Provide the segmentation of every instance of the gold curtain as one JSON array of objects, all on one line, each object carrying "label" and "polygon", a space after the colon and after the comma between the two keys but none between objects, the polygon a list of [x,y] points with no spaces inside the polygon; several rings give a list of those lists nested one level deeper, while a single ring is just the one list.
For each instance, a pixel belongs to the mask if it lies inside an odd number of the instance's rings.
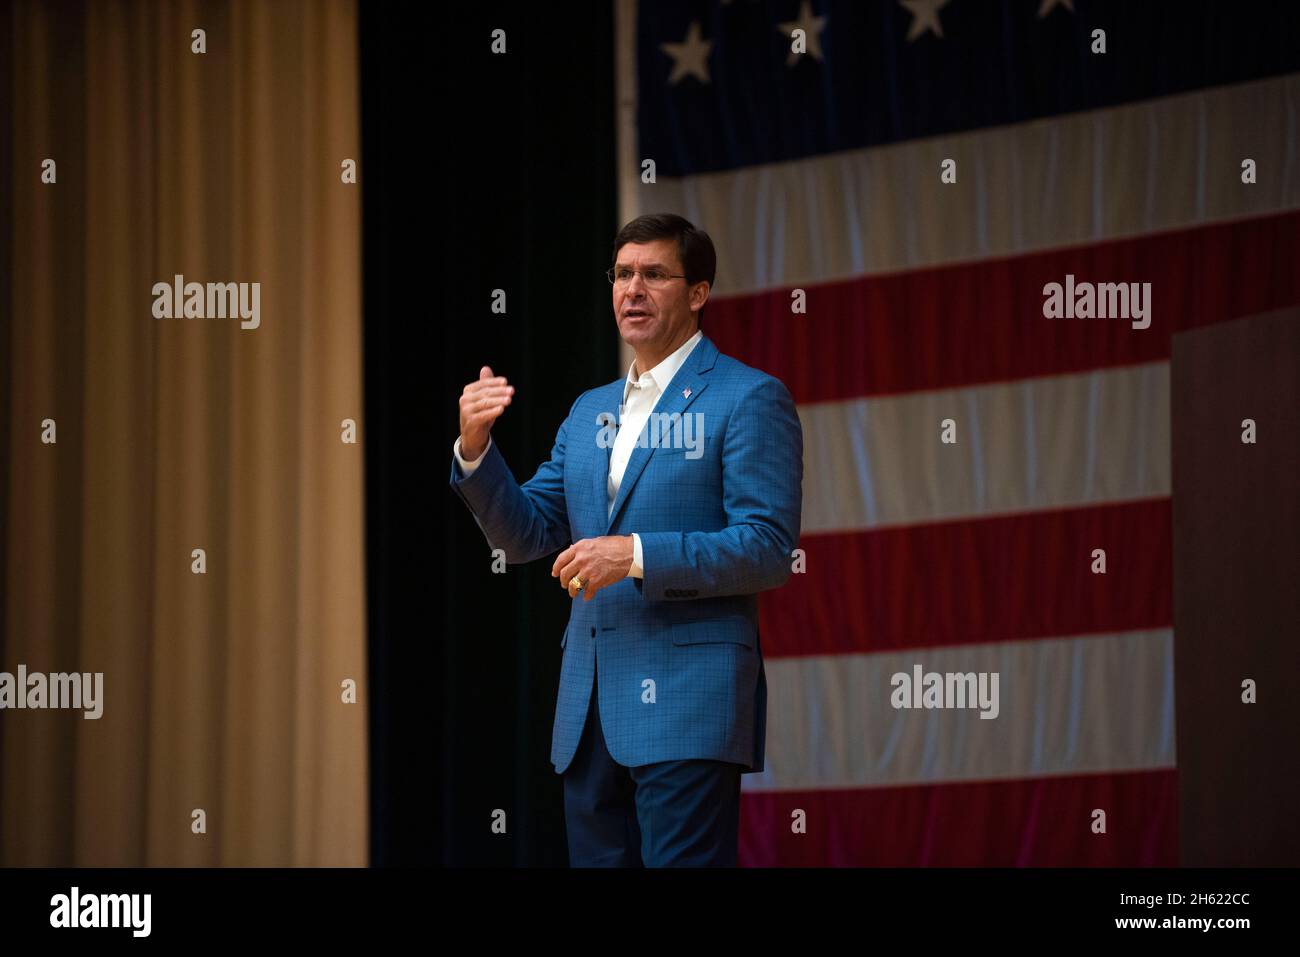
[{"label": "gold curtain", "polygon": [[[341,182],[341,163],[360,159],[355,3],[250,0],[232,3],[15,2],[10,9],[12,43],[1,69],[11,70],[14,111],[1,122],[12,139],[12,248],[7,391],[4,632],[0,672],[103,672],[103,716],[89,721],[77,710],[0,710],[0,865],[166,866],[363,865],[368,861],[360,276],[360,186]],[[260,327],[246,330],[238,319],[155,318],[153,285],[180,274],[188,282],[260,282]],[[56,183],[41,183],[44,159],[56,160]],[[206,551],[206,574],[194,574],[192,550]],[[205,30],[206,53],[192,52],[195,29]],[[346,419],[356,422],[357,443],[343,442]],[[346,680],[357,683],[356,704],[342,700]],[[47,418],[55,421],[56,443],[42,441]],[[195,809],[204,811],[207,833],[194,833]]]}]

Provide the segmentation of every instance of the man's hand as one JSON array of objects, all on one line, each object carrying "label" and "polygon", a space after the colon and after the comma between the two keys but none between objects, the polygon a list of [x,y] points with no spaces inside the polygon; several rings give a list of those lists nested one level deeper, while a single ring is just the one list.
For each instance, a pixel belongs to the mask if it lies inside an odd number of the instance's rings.
[{"label": "man's hand", "polygon": [[625,578],[630,571],[634,554],[634,544],[632,535],[620,536],[606,536],[582,540],[565,549],[556,559],[551,572],[552,577],[557,577],[572,599],[579,591],[569,583],[576,574],[582,580],[584,601],[590,601],[599,589]]},{"label": "man's hand", "polygon": [[510,403],[514,390],[504,377],[494,377],[490,367],[483,366],[478,380],[467,385],[464,389],[459,401],[460,433],[460,455],[467,461],[471,462],[481,456],[486,448],[489,434],[492,425]]}]

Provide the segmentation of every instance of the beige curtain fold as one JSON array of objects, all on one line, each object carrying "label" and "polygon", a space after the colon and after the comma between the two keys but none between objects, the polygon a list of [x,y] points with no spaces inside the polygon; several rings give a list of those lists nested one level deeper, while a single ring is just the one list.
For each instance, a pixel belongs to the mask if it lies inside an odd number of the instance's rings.
[{"label": "beige curtain fold", "polygon": [[[13,153],[13,247],[9,382],[8,500],[3,503],[7,595],[0,672],[104,672],[104,717],[86,721],[78,711],[0,710],[0,865],[166,866],[363,865],[368,861],[360,274],[360,186],[341,183],[341,162],[360,159],[355,4],[251,1],[238,3],[16,3],[12,6],[14,114],[8,121]],[[179,274],[186,282],[260,282],[260,327],[243,330],[238,319],[154,319],[152,286]],[[41,162],[56,159],[58,183],[41,184]],[[57,444],[41,443],[42,420],[57,422]],[[206,550],[207,574],[191,572],[195,548]],[[206,30],[207,53],[191,52],[194,29]],[[356,444],[341,441],[346,418],[356,422]],[[206,812],[206,833],[193,833],[194,810]],[[342,684],[356,682],[356,704],[344,702]]]}]

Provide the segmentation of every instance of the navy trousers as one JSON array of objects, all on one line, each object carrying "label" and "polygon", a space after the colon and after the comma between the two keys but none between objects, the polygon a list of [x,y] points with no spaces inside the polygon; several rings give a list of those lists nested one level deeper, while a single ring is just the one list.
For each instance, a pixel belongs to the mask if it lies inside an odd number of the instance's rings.
[{"label": "navy trousers", "polygon": [[732,867],[737,865],[741,764],[708,759],[667,761],[632,768],[617,763],[608,752],[599,717],[596,681],[578,750],[563,776],[564,800],[570,862],[573,867]]}]

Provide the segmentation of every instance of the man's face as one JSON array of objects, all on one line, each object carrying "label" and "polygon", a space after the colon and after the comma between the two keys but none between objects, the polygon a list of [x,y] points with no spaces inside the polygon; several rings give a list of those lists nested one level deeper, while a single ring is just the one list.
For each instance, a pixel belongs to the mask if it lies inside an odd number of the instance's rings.
[{"label": "man's face", "polygon": [[656,273],[680,277],[684,274],[675,239],[664,239],[646,243],[627,243],[619,249],[615,264],[615,273],[622,269],[637,271],[626,285],[616,281],[612,289],[614,313],[621,337],[633,348],[656,352],[672,343],[686,340],[686,331],[697,325],[698,312],[708,298],[709,284],[705,280],[688,287],[684,278],[673,278],[656,284],[645,282],[644,273]]}]

